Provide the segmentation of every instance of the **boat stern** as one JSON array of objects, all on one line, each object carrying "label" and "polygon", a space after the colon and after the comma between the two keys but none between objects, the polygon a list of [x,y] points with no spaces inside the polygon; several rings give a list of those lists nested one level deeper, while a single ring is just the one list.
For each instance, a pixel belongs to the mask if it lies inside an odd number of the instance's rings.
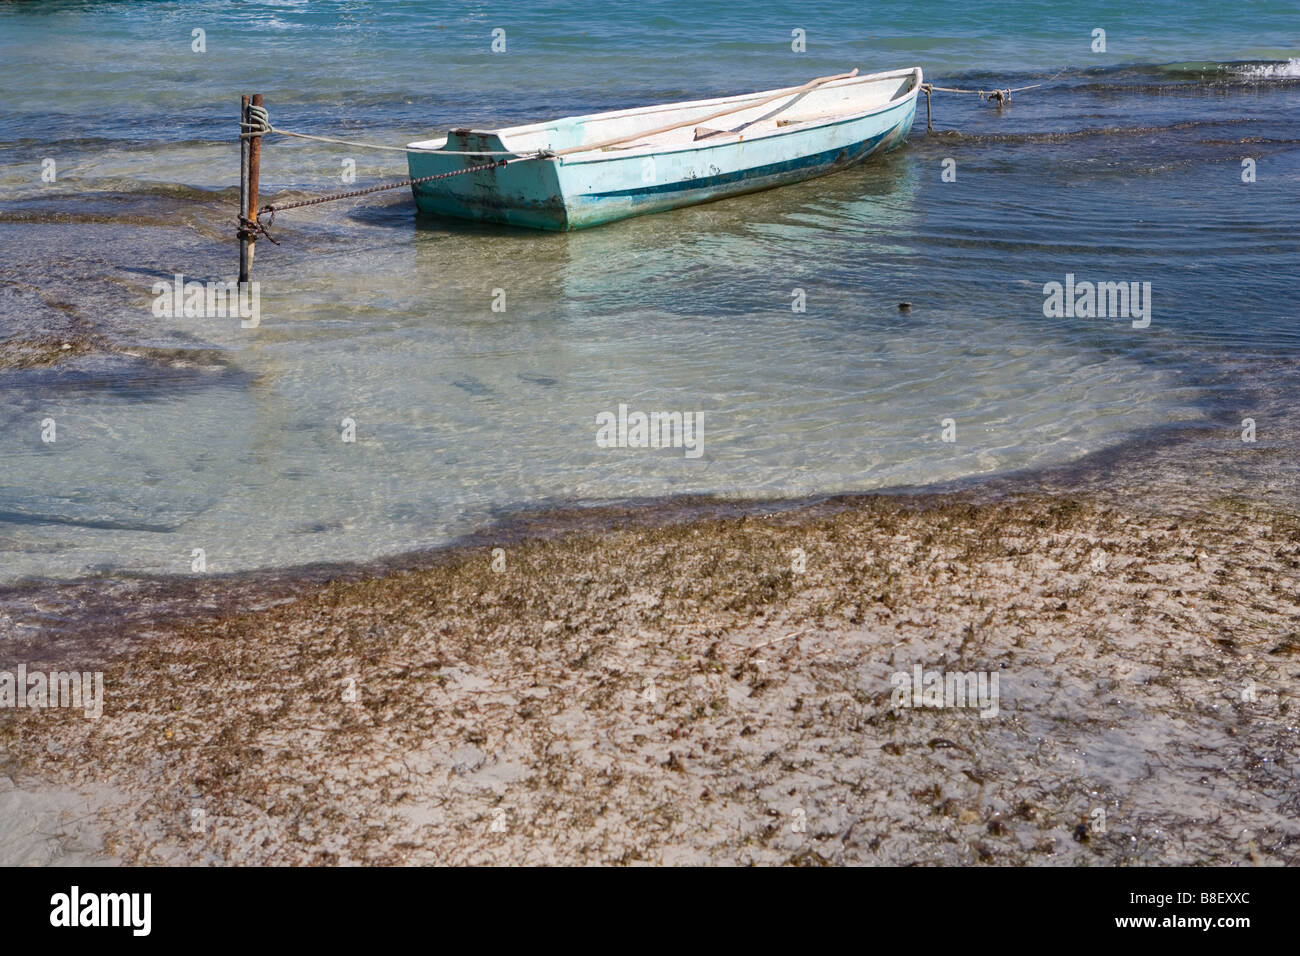
[{"label": "boat stern", "polygon": [[496,159],[506,159],[505,164],[411,186],[418,210],[429,214],[551,230],[569,229],[567,211],[559,188],[555,160],[518,157],[510,153],[496,132],[454,129],[443,139],[409,144],[407,148],[408,170],[412,179],[453,172],[487,164]]}]

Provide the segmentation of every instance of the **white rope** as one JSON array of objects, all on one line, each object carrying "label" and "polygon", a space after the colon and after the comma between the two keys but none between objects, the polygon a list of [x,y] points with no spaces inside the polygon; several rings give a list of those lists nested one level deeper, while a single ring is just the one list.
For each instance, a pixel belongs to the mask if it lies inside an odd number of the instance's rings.
[{"label": "white rope", "polygon": [[270,134],[275,134],[346,146],[401,152],[427,152],[448,155],[491,156],[525,156],[534,154],[538,151],[521,152],[515,151],[454,151],[441,149],[411,148],[359,142],[299,133],[272,127],[254,127],[254,131],[242,133],[241,137],[246,138]]},{"label": "white rope", "polygon": [[926,84],[931,90],[944,92],[979,95],[982,99],[999,94],[1009,95],[1009,94],[1038,88],[1053,81],[1064,73],[1064,68],[1055,75],[1039,82],[1031,85],[1008,89],[980,90],[942,87],[931,84]]}]

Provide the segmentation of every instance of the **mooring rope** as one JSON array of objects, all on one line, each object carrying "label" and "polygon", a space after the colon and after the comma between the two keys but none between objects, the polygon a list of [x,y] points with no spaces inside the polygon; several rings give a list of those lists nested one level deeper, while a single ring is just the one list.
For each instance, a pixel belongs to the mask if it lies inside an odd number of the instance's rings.
[{"label": "mooring rope", "polygon": [[268,226],[274,224],[274,211],[271,211],[270,221],[265,223],[258,221],[252,220],[242,215],[238,216],[239,228],[236,233],[237,237],[242,240],[247,239],[255,242],[260,234],[277,246],[281,243],[267,231]]},{"label": "mooring rope", "polygon": [[521,153],[517,151],[493,151],[487,150],[465,151],[402,147],[345,140],[291,131],[275,127],[270,123],[268,111],[264,107],[250,106],[249,111],[250,122],[241,123],[241,138],[250,138],[274,134],[351,147],[402,152],[435,152],[446,155],[452,155],[532,157],[535,153]]},{"label": "mooring rope", "polygon": [[315,198],[284,203],[270,204],[262,207],[265,211],[272,212],[307,206],[389,190],[503,166],[510,160],[501,159],[486,163],[423,177],[409,178],[396,183],[379,185],[361,189],[329,194]]},{"label": "mooring rope", "polygon": [[[261,211],[271,217],[265,222],[240,216],[237,237],[254,240],[260,235],[278,245],[278,241],[267,230],[274,222],[276,212],[370,194],[505,166],[508,162],[535,159],[549,154],[544,151],[529,153],[490,151],[439,151],[450,155],[509,156],[510,160],[503,158],[454,170],[422,177],[408,178],[397,182],[318,196],[309,199],[267,204],[261,207]],[[275,128],[270,122],[268,112],[263,106],[249,105],[246,122],[241,123],[241,138],[251,138],[275,133],[342,145],[401,151],[405,152],[406,148],[355,142],[292,132]]]},{"label": "mooring rope", "polygon": [[942,87],[927,83],[923,85],[934,91],[978,95],[981,100],[990,99],[1000,102],[1009,101],[1012,93],[1019,92],[1040,87],[1042,83],[1011,89],[976,90]]},{"label": "mooring rope", "polygon": [[260,212],[269,214],[270,218],[267,222],[255,221],[239,216],[239,229],[236,234],[238,238],[256,239],[258,235],[264,236],[274,244],[280,244],[267,230],[274,222],[276,212],[290,209],[303,207],[400,188],[427,182],[499,167],[506,165],[511,160],[499,159],[490,162],[428,176],[406,179],[395,183],[378,185],[366,188],[324,195],[309,199],[263,205]]},{"label": "mooring rope", "polygon": [[408,153],[413,152],[435,152],[442,155],[503,156],[533,156],[532,152],[522,154],[517,151],[498,151],[484,150],[462,151],[415,147],[403,147],[344,140],[294,132],[268,126],[264,132],[244,133],[240,136],[245,138],[269,134],[275,134],[352,147]]},{"label": "mooring rope", "polygon": [[931,105],[931,92],[942,92],[977,95],[981,101],[992,100],[1000,107],[1011,101],[1011,93],[1017,93],[1041,87],[1053,81],[1065,72],[1064,68],[1056,74],[1037,83],[1015,88],[1007,88],[988,90],[982,90],[942,87],[929,83],[923,83],[921,88],[926,97],[927,105],[927,131],[933,131]]}]

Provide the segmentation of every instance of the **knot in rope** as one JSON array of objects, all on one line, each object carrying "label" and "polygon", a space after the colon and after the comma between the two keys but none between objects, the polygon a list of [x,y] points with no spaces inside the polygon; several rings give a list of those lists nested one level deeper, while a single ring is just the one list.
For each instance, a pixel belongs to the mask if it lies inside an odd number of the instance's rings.
[{"label": "knot in rope", "polygon": [[263,106],[250,105],[248,108],[247,121],[240,124],[245,133],[250,136],[258,136],[274,132],[274,128],[270,124],[268,111]]},{"label": "knot in rope", "polygon": [[256,241],[259,235],[263,236],[275,245],[281,244],[268,232],[268,226],[274,224],[274,210],[267,207],[270,214],[270,220],[265,223],[253,220],[241,215],[238,219],[240,227],[237,231],[237,237],[242,240]]}]

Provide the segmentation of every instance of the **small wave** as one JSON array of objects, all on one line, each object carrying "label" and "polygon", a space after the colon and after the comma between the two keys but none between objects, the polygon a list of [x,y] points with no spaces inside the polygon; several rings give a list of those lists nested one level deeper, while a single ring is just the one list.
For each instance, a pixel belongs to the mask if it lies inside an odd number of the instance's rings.
[{"label": "small wave", "polygon": [[1300,58],[1291,58],[1284,62],[1279,61],[1253,64],[1247,64],[1231,65],[1231,72],[1254,79],[1300,79]]},{"label": "small wave", "polygon": [[[1264,80],[1289,80],[1300,79],[1300,58],[1292,58],[1285,61],[1231,61],[1227,62],[1207,61],[1180,62],[1165,64],[1152,69],[1166,79],[1191,80],[1216,84],[1249,84]],[[1139,73],[1147,68],[1136,68]]]},{"label": "small wave", "polygon": [[938,80],[939,84],[988,89],[1024,86],[1034,84],[1044,87],[1068,86],[1081,91],[1166,92],[1181,85],[1191,88],[1201,85],[1249,87],[1263,80],[1300,80],[1300,57],[1284,61],[1184,61],[1168,63],[1135,63],[1098,67],[1066,67],[1047,75],[1040,73],[1002,72],[992,74],[983,70],[945,75]]}]

